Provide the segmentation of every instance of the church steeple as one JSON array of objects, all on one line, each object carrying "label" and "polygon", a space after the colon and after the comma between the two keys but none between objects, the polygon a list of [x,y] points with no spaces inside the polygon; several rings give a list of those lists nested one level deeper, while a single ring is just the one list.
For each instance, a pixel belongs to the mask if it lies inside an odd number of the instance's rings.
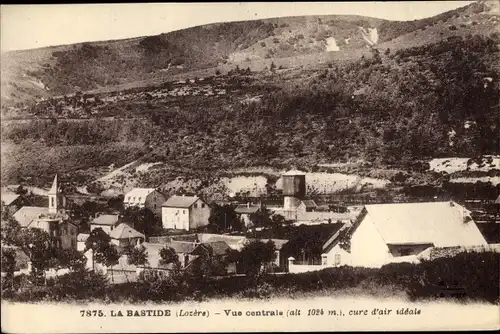
[{"label": "church steeple", "polygon": [[56,174],[53,181],[52,186],[48,193],[50,195],[57,195],[59,190],[58,188],[57,181],[57,174]]},{"label": "church steeple", "polygon": [[61,192],[58,186],[58,179],[57,174],[56,174],[53,181],[52,186],[48,193],[49,201],[49,213],[57,213],[59,209],[64,209],[66,203],[64,195]]}]

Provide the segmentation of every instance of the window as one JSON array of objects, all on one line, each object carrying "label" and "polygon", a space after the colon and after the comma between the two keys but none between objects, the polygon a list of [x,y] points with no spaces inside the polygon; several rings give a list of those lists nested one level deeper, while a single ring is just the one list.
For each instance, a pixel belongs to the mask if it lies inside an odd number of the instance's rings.
[{"label": "window", "polygon": [[183,210],[183,214],[185,214],[185,210]]},{"label": "window", "polygon": [[51,207],[54,207],[54,197],[51,197]]},{"label": "window", "polygon": [[155,211],[157,208],[157,204],[155,202],[154,207]]},{"label": "window", "polygon": [[341,255],[339,254],[335,254],[335,265],[339,265],[341,261]]},{"label": "window", "polygon": [[400,249],[400,255],[402,256],[406,256],[411,255],[411,249],[407,248],[404,248]]},{"label": "window", "polygon": [[205,208],[205,204],[203,202],[201,205],[202,208]]},{"label": "window", "polygon": [[133,197],[133,201],[135,202],[136,198],[137,197]]},{"label": "window", "polygon": [[131,197],[129,196],[128,198],[128,202],[130,202],[131,201]]},{"label": "window", "polygon": [[139,196],[138,201],[141,202],[142,197],[140,197]]},{"label": "window", "polygon": [[197,203],[195,203],[194,206],[194,208],[197,208]]}]

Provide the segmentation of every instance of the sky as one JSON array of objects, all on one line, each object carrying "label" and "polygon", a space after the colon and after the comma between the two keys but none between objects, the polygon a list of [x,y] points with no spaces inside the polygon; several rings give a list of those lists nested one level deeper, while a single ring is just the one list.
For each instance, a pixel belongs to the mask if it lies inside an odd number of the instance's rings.
[{"label": "sky", "polygon": [[276,17],[310,15],[345,15],[350,14],[374,17],[392,20],[413,20],[431,16],[469,4],[474,1],[419,1],[415,2],[327,2],[303,3],[299,2],[263,3],[258,2],[240,3],[201,3],[91,4],[25,5],[1,5],[0,10],[0,48],[1,52],[83,42],[119,39],[158,34],[204,24],[218,22],[238,21]]}]

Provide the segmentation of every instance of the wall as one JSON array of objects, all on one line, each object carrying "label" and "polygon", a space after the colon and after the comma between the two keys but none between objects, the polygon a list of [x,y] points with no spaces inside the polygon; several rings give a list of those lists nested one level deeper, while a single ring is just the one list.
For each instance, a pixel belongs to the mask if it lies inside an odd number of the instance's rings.
[{"label": "wall", "polygon": [[159,192],[155,190],[146,197],[146,201],[145,206],[149,209],[156,215],[161,218],[162,210],[162,205],[166,200],[165,196]]},{"label": "wall", "polygon": [[198,227],[208,225],[211,210],[209,206],[200,199],[199,199],[190,207],[189,228],[194,229]]},{"label": "wall", "polygon": [[189,209],[185,208],[162,207],[162,222],[163,228],[170,229],[180,229],[189,230]]},{"label": "wall", "polygon": [[370,267],[377,268],[391,261],[392,257],[387,246],[375,226],[369,214],[367,214],[361,222],[357,229],[354,232],[351,238],[351,257],[352,265],[355,266]]},{"label": "wall", "polygon": [[295,264],[291,261],[289,261],[288,268],[288,272],[291,273],[301,273],[305,272],[322,270],[323,269],[328,268],[328,266],[322,265],[299,265]]},{"label": "wall", "polygon": [[43,230],[50,234],[51,232],[50,225],[48,220],[40,219],[34,219],[29,226],[29,228],[38,228]]},{"label": "wall", "polygon": [[[343,249],[342,249],[338,244],[332,248],[329,252],[325,254],[326,256],[327,257],[322,259],[327,261],[325,262],[322,263],[328,267],[335,267],[345,265],[351,266],[352,265],[351,254],[347,252],[347,251]],[[337,263],[336,259],[336,255],[340,255],[340,263]]]},{"label": "wall", "polygon": [[68,223],[63,223],[60,225],[61,233],[61,237],[60,235],[61,243],[61,247],[64,249],[77,249],[77,238],[78,230],[76,226],[72,224]]}]

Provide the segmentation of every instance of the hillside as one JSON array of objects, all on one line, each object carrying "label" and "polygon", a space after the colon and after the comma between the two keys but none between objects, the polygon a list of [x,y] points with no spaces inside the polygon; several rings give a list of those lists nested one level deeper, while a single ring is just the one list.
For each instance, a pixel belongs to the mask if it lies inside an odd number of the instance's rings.
[{"label": "hillside", "polygon": [[6,105],[73,93],[77,91],[106,90],[113,86],[143,82],[137,85],[147,86],[150,81],[169,80],[175,77],[205,69],[213,74],[218,67],[223,73],[236,65],[258,71],[274,62],[278,65],[289,66],[316,67],[318,63],[340,60],[355,60],[368,53],[367,47],[375,46],[381,49],[389,48],[394,51],[399,49],[431,43],[452,36],[464,36],[468,34],[488,35],[499,25],[498,16],[488,3],[481,2],[427,19],[405,22],[390,21],[356,16],[314,16],[281,18],[205,25],[159,35],[116,41],[84,43],[22,51],[9,52],[2,55],[2,105]]},{"label": "hillside", "polygon": [[[74,187],[88,186],[89,192],[119,193],[132,186],[161,187],[165,192],[188,191],[221,195],[231,193],[278,193],[277,176],[282,170],[294,167],[308,170],[315,181],[308,193],[359,194],[382,199],[384,191],[398,194],[415,186],[423,194],[434,194],[432,187],[446,187],[457,193],[465,193],[456,180],[487,180],[470,191],[494,196],[500,183],[498,165],[491,156],[499,156],[500,35],[492,26],[498,16],[489,13],[482,2],[432,18],[410,22],[393,22],[355,17],[336,17],[336,32],[353,28],[349,44],[336,43],[340,51],[314,51],[313,47],[277,52],[267,59],[260,44],[277,37],[267,34],[278,31],[283,38],[286,29],[310,35],[309,27],[331,24],[332,17],[287,18],[206,26],[153,37],[33,50],[20,52],[16,64],[25,62],[26,68],[52,89],[45,93],[72,92],[61,96],[2,108],[1,184],[26,184],[48,187],[55,172]],[[145,68],[160,66],[163,58],[174,57],[188,47],[195,48],[197,44],[186,44],[182,47],[163,49],[153,39],[195,39],[197,29],[213,30],[205,37],[228,33],[227,26],[253,27],[242,37],[235,34],[215,51],[209,51],[206,43],[198,42],[201,53],[185,52],[183,65],[170,66],[169,71],[146,73]],[[427,164],[433,161],[448,162],[461,157],[466,167],[446,174]],[[34,66],[53,53],[57,67],[47,66],[48,74],[56,69],[53,76],[38,73]],[[126,61],[121,77],[113,72],[120,63],[102,55],[118,55]],[[33,91],[16,89],[17,98],[32,96]],[[90,91],[76,92],[71,80],[87,87]],[[353,30],[360,20],[365,20],[365,31]],[[82,51],[91,54],[84,60],[76,61]],[[97,83],[96,78],[107,78],[117,81]],[[245,41],[253,41],[244,48],[234,51]],[[245,54],[255,57],[248,62],[243,58]],[[139,45],[151,51],[147,57]],[[486,161],[471,159],[487,155]],[[27,84],[27,79],[18,81],[17,85]],[[225,54],[228,59],[218,60],[220,54]],[[474,164],[485,167],[473,169]],[[302,37],[295,44],[302,45]]]}]

